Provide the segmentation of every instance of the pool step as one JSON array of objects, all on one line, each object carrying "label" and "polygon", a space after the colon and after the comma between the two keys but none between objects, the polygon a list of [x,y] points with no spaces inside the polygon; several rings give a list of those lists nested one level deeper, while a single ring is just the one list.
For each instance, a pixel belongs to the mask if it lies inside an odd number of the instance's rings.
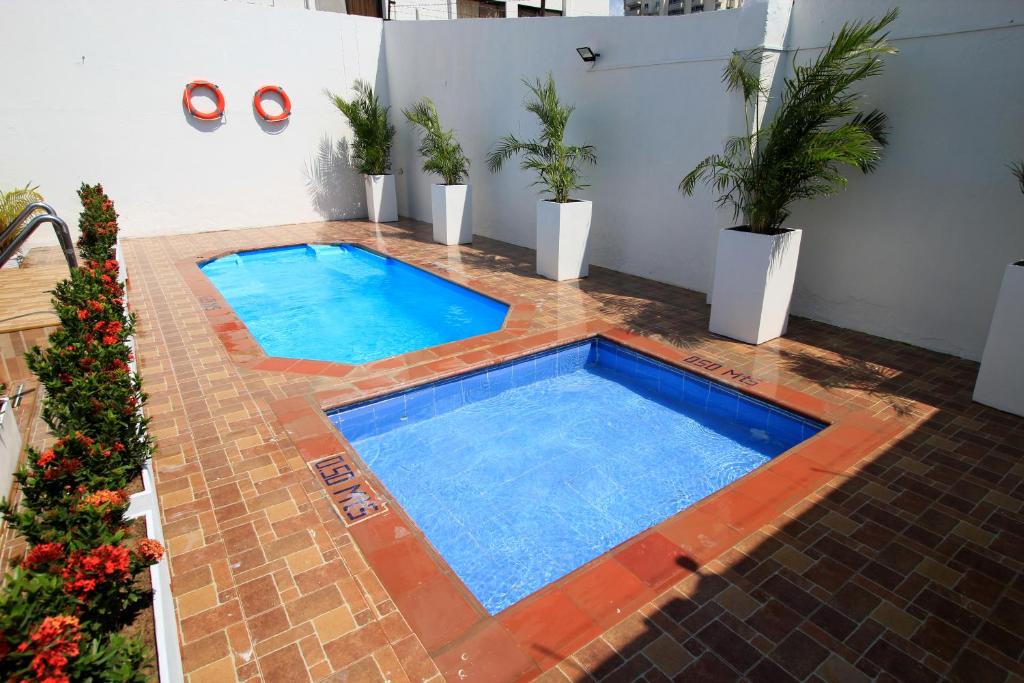
[{"label": "pool step", "polygon": [[336,258],[339,256],[344,255],[346,250],[342,247],[338,245],[314,244],[306,245],[306,254],[319,260],[326,258]]}]

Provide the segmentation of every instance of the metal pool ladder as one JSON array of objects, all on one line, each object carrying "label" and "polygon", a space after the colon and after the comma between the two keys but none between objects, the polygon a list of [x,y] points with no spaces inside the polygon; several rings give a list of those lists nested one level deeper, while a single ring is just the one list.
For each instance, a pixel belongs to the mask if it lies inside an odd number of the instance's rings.
[{"label": "metal pool ladder", "polygon": [[42,209],[44,213],[34,216],[25,224],[6,248],[0,254],[0,267],[7,263],[17,252],[21,246],[38,227],[45,223],[49,223],[53,226],[66,260],[70,269],[77,269],[77,260],[70,232],[65,221],[56,215],[56,211],[48,204],[41,202],[36,202],[27,206],[0,234],[0,245],[18,230],[19,226],[36,211]]}]

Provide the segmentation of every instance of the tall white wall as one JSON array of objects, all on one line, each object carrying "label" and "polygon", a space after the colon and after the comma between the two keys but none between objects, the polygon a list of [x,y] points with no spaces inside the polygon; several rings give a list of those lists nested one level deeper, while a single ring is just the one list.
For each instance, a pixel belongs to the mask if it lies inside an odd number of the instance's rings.
[{"label": "tall white wall", "polygon": [[[1005,264],[1024,258],[1024,197],[1006,165],[1024,155],[1024,1],[1005,0],[965,3],[955,0],[815,0],[811,2],[796,1],[786,41],[789,46],[807,48],[825,44],[842,17],[851,20],[880,16],[897,3],[903,12],[890,31],[900,53],[888,59],[885,73],[867,84],[865,107],[876,106],[889,114],[892,130],[883,161],[872,175],[851,174],[849,188],[835,197],[802,203],[794,211],[790,223],[805,229],[794,306],[796,314],[974,359],[980,359]],[[809,50],[796,58],[810,58]]]},{"label": "tall white wall", "polygon": [[[0,45],[6,96],[0,99],[0,188],[32,181],[68,222],[77,220],[78,204],[75,192],[81,181],[101,181],[116,202],[125,235],[136,236],[301,222],[366,215],[362,184],[340,156],[338,144],[350,131],[323,93],[324,88],[347,94],[354,78],[365,78],[387,93],[380,20],[331,13],[230,2],[105,0],[101,4],[74,0],[5,0],[0,11],[6,34]],[[218,83],[227,100],[225,123],[201,123],[185,114],[181,102],[184,85],[195,78]],[[251,102],[254,91],[263,84],[280,84],[291,98],[294,113],[286,126],[267,126],[255,115]]]},{"label": "tall white wall", "polygon": [[[425,95],[435,100],[445,127],[454,127],[471,161],[475,232],[532,248],[534,244],[534,214],[538,193],[530,184],[535,178],[512,162],[499,174],[488,173],[484,157],[498,137],[508,132],[528,138],[539,132],[535,118],[522,109],[527,92],[521,80],[554,74],[562,100],[577,105],[567,133],[569,142],[596,144],[600,164],[585,171],[589,187],[576,194],[595,201],[593,223],[593,263],[703,291],[712,276],[710,260],[721,218],[707,197],[685,199],[675,190],[681,176],[731,131],[742,126],[742,113],[720,85],[721,69],[733,46],[753,47],[765,39],[767,3],[751,2],[745,10],[680,17],[565,18],[551,21],[393,22],[385,24],[385,40],[391,96],[399,126],[396,163],[405,173],[399,177],[400,208],[404,213],[429,221],[431,178],[421,172],[413,130],[398,111]],[[602,55],[593,68],[582,62],[574,49],[589,45]]]},{"label": "tall white wall", "polygon": [[[369,79],[392,104],[399,131],[395,156],[402,212],[429,221],[429,184],[415,155],[415,137],[399,110],[426,94],[437,102],[444,124],[456,128],[471,159],[476,233],[532,247],[536,193],[514,161],[498,176],[485,170],[485,154],[501,134],[535,135],[536,121],[521,108],[526,92],[519,79],[554,74],[563,100],[577,104],[568,139],[596,144],[600,161],[579,196],[594,200],[593,258],[599,265],[706,292],[710,285],[717,230],[732,223],[706,190],[686,199],[675,190],[680,177],[742,126],[741,103],[720,84],[721,69],[731,50],[764,44],[785,50],[763,72],[778,84],[793,58],[807,59],[844,20],[882,15],[897,0],[748,0],[742,9],[675,17],[569,18],[547,21],[388,22],[323,12],[206,0],[156,0],[150,3],[5,0],[0,11],[7,32],[0,46],[6,96],[0,99],[0,188],[33,181],[72,223],[79,207],[74,192],[81,180],[102,181],[116,200],[126,235],[149,235],[365,216],[362,184],[346,163],[340,142],[350,131],[322,93],[324,87],[346,93],[355,77]],[[1017,0],[901,0],[902,16],[891,32],[901,52],[867,88],[868,103],[888,112],[894,129],[884,161],[872,176],[855,175],[841,195],[797,205],[790,224],[805,228],[794,309],[795,313],[970,358],[980,356],[1004,265],[1024,256],[1023,198],[1005,166],[1024,155],[1024,28],[1024,4]],[[180,102],[183,84],[198,77],[220,83],[229,103],[223,125],[201,124],[184,115]],[[294,117],[281,132],[259,124],[250,107],[252,92],[263,83],[281,83],[292,97]],[[596,66],[583,65],[574,49],[587,44],[602,54]]]},{"label": "tall white wall", "polygon": [[[514,165],[495,177],[483,166],[487,149],[505,132],[532,137],[538,127],[522,107],[524,89],[519,80],[553,71],[563,99],[577,105],[568,141],[596,143],[601,164],[587,175],[592,186],[578,195],[594,200],[593,250],[596,264],[705,292],[710,286],[717,228],[732,224],[731,213],[714,209],[710,191],[685,200],[675,190],[680,177],[743,125],[739,97],[725,93],[719,78],[728,51],[759,45],[780,48],[775,83],[790,72],[791,59],[808,59],[844,21],[883,15],[894,3],[890,0],[749,0],[742,9],[678,17],[566,20],[538,26],[531,22],[455,22],[426,26],[384,25],[392,98],[397,110],[425,94],[436,100],[445,126],[455,127],[473,162],[475,229],[479,233],[526,246],[533,246],[534,179]],[[903,0],[901,17],[891,32],[902,54],[890,58],[886,73],[867,85],[867,106],[879,106],[891,116],[892,141],[875,175],[852,175],[849,189],[838,196],[797,205],[790,224],[805,228],[794,313],[973,359],[980,358],[1004,264],[1024,256],[1023,200],[1005,164],[1024,155],[1024,79],[1020,58],[1024,51],[1024,4],[1017,0],[989,0],[966,7],[956,0]],[[397,160],[407,173],[400,184],[402,211],[429,221],[429,179],[419,171],[411,129],[401,122]],[[593,70],[583,65],[573,50],[587,44],[603,54]],[[764,68],[769,78],[775,70],[774,57]]]}]

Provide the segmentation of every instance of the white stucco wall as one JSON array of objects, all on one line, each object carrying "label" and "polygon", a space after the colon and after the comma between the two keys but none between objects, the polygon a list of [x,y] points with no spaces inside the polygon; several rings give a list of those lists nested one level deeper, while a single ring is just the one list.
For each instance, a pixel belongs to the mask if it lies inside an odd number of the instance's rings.
[{"label": "white stucco wall", "polygon": [[[542,27],[504,22],[428,26],[384,25],[392,99],[398,109],[426,93],[436,100],[445,124],[456,128],[472,160],[476,232],[532,247],[535,192],[515,164],[496,177],[485,171],[485,152],[500,134],[533,135],[536,123],[522,109],[524,90],[518,79],[553,72],[564,100],[578,105],[568,140],[596,143],[601,161],[580,196],[594,200],[594,263],[705,292],[711,285],[716,229],[731,224],[731,213],[714,209],[709,191],[685,200],[675,191],[679,178],[705,155],[720,150],[723,138],[742,124],[738,97],[725,94],[719,81],[723,57],[734,47],[784,47],[775,83],[788,74],[793,56],[805,60],[847,19],[880,16],[893,5],[889,0],[749,1],[742,10],[666,18],[576,19]],[[890,115],[894,133],[883,163],[872,176],[851,175],[850,189],[835,197],[798,205],[790,224],[805,228],[794,313],[973,359],[980,358],[1004,264],[1024,256],[1024,230],[1020,229],[1022,199],[1005,165],[1024,154],[1024,77],[1019,56],[1024,53],[1024,4],[1016,0],[987,0],[966,10],[955,0],[904,0],[892,34],[901,53],[890,60],[886,74],[867,85],[868,106],[879,106]],[[410,128],[400,122],[399,163],[408,172],[399,182],[402,210],[429,221],[429,179],[420,172]],[[592,72],[578,60],[573,48],[589,44],[603,55]]]},{"label": "white stucco wall", "polygon": [[[361,181],[337,157],[337,143],[348,134],[347,125],[322,92],[325,87],[346,94],[354,78],[363,77],[386,91],[380,20],[322,12],[230,2],[104,0],[103,4],[70,0],[5,0],[0,10],[7,32],[0,44],[0,63],[7,65],[4,80],[7,96],[0,98],[0,187],[33,181],[67,221],[77,222],[78,204],[75,192],[81,181],[102,181],[117,205],[125,235],[134,236],[289,223],[366,215]],[[181,102],[184,85],[195,78],[218,83],[227,100],[226,119],[222,125],[198,122],[185,114]],[[293,106],[292,118],[282,130],[262,125],[250,102],[258,86],[277,83],[286,89]],[[323,170],[315,197],[308,183],[311,170]]]},{"label": "white stucco wall", "polygon": [[[498,137],[509,132],[528,138],[537,134],[536,119],[522,107],[527,92],[520,79],[554,74],[562,100],[577,105],[567,135],[569,142],[596,144],[600,164],[586,172],[590,186],[577,195],[595,201],[593,223],[593,263],[703,291],[708,284],[719,213],[706,197],[684,198],[675,189],[682,175],[743,119],[720,85],[721,69],[733,46],[754,47],[764,38],[767,3],[753,1],[746,10],[681,17],[564,18],[557,21],[393,22],[385,24],[385,41],[392,101],[396,112],[426,94],[436,101],[444,126],[454,128],[472,161],[471,180],[474,186],[474,228],[477,233],[533,247],[537,191],[529,184],[535,179],[512,162],[498,175],[488,173],[484,157]],[[396,162],[406,172],[399,178],[400,210],[419,219],[430,220],[430,178],[421,172],[412,128],[398,116],[399,131]],[[588,44],[602,55],[593,68],[583,63],[574,49]]]},{"label": "white stucco wall", "polygon": [[954,0],[920,0],[895,3],[890,0],[797,0],[786,40],[791,48],[825,45],[841,16],[851,20],[880,16],[896,3],[903,13],[890,30],[899,54],[890,58],[884,74],[866,85],[867,106],[877,106],[889,115],[892,131],[884,159],[873,175],[851,174],[849,188],[840,195],[798,205],[790,224],[805,229],[793,311],[801,315],[973,359],[980,359],[1005,265],[1024,256],[1024,197],[1006,165],[1024,155],[1024,1],[1005,0],[965,3]]},{"label": "white stucco wall", "polygon": [[[348,127],[322,94],[323,87],[346,92],[355,77],[367,78],[393,103],[401,211],[430,220],[429,178],[419,171],[414,134],[399,112],[423,94],[436,100],[445,125],[456,128],[471,159],[476,232],[532,247],[536,193],[514,162],[495,176],[485,170],[485,153],[502,133],[534,136],[537,124],[521,107],[526,92],[519,80],[553,72],[564,100],[577,105],[568,140],[597,144],[600,161],[579,196],[594,200],[593,263],[701,291],[710,287],[717,229],[731,224],[730,214],[714,208],[710,191],[685,199],[675,189],[681,175],[743,125],[739,100],[720,85],[721,66],[732,48],[785,47],[777,74],[787,74],[791,57],[808,58],[846,18],[880,16],[892,0],[749,0],[741,10],[675,17],[571,18],[549,21],[380,22],[374,19],[218,0],[160,0],[150,3],[5,0],[0,15],[9,30],[0,46],[7,96],[0,100],[0,187],[34,181],[70,223],[78,218],[75,190],[81,181],[102,181],[117,201],[126,235],[151,235],[365,216],[362,184],[339,154]],[[838,196],[796,206],[791,224],[805,229],[794,310],[798,314],[976,359],[981,352],[1005,263],[1024,257],[1023,199],[1005,165],[1024,154],[1024,70],[1024,2],[993,0],[965,5],[959,0],[902,0],[903,15],[891,31],[902,53],[890,59],[886,73],[867,86],[868,101],[889,113],[894,131],[882,165],[873,176],[852,175],[849,189]],[[220,127],[193,121],[181,111],[181,88],[192,78],[217,81],[228,99],[227,119]],[[251,93],[263,83],[281,83],[292,97],[294,117],[279,134],[260,126],[251,109]],[[574,48],[588,44],[603,55],[593,68],[580,62]],[[48,26],[47,40],[39,39],[32,26]]]}]

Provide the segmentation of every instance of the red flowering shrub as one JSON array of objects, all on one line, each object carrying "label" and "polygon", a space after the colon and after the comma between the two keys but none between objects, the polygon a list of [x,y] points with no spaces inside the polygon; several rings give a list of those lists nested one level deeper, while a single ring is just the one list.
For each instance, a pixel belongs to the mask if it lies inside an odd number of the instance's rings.
[{"label": "red flowering shrub", "polygon": [[26,356],[29,367],[36,373],[49,395],[42,412],[43,419],[54,433],[80,432],[99,442],[111,445],[132,467],[140,467],[149,454],[151,446],[145,435],[146,420],[138,412],[138,408],[145,399],[138,376],[131,373],[127,364],[132,357],[120,338],[125,329],[123,323],[98,321],[92,326],[98,338],[87,341],[73,337],[65,330],[59,330],[51,336],[51,346],[44,350],[33,348]]},{"label": "red flowering shrub", "polygon": [[139,541],[135,553],[139,561],[147,566],[154,564],[160,561],[165,551],[163,546],[157,540],[147,538]]},{"label": "red flowering shrub", "polygon": [[43,418],[54,433],[80,431],[102,443],[123,445],[128,462],[140,465],[148,457],[151,445],[145,435],[145,420],[136,410],[145,399],[138,377],[130,372],[131,351],[126,341],[133,331],[134,319],[123,311],[123,288],[117,281],[117,261],[108,260],[103,262],[88,262],[55,288],[53,302],[63,326],[50,336],[50,344],[45,350],[35,347],[26,356],[28,365],[46,388],[49,400],[44,404]]},{"label": "red flowering shrub", "polygon": [[71,681],[65,671],[71,658],[79,656],[79,642],[82,636],[79,630],[79,620],[73,616],[46,617],[30,635],[30,641],[22,642],[18,647],[19,652],[28,652],[32,655],[31,668],[37,679],[49,683],[61,683]]},{"label": "red flowering shrub", "polygon": [[130,576],[130,552],[126,547],[113,545],[104,545],[85,553],[72,553],[62,574],[65,581],[65,590],[82,601],[88,600],[94,592],[109,584],[127,581]]},{"label": "red flowering shrub", "polygon": [[28,364],[46,390],[41,414],[56,439],[53,446],[41,452],[29,448],[27,462],[15,475],[23,497],[18,509],[0,502],[0,516],[30,544],[19,564],[0,581],[0,681],[105,681],[133,683],[147,680],[148,657],[139,641],[119,635],[151,595],[140,588],[136,579],[163,556],[164,548],[152,538],[131,542],[126,514],[129,501],[125,488],[138,476],[153,447],[139,409],[145,400],[138,377],[130,371],[131,354],[128,342],[135,320],[125,310],[118,263],[113,258],[117,234],[117,214],[101,186],[83,185],[79,192],[82,202],[80,250],[86,261],[54,289],[53,305],[61,324],[44,351],[36,346],[26,356]]},{"label": "red flowering shrub", "polygon": [[14,475],[23,490],[25,508],[36,511],[59,504],[80,493],[101,490],[115,490],[125,488],[138,473],[138,468],[131,458],[125,456],[126,448],[119,442],[107,447],[79,431],[58,439],[50,449],[40,452],[30,448],[28,452],[28,468],[21,470]]},{"label": "red flowering shrub", "polygon": [[80,500],[80,505],[85,506],[89,506],[97,509],[106,506],[111,506],[118,507],[124,505],[128,499],[127,493],[122,490],[115,490],[101,489],[85,496]]},{"label": "red flowering shrub", "polygon": [[82,207],[79,220],[80,236],[78,243],[79,250],[87,260],[104,260],[112,257],[118,231],[117,216],[113,203],[105,193],[101,185],[90,186],[83,183],[78,192]]},{"label": "red flowering shrub", "polygon": [[13,683],[41,682],[46,683],[81,681],[139,683],[146,680],[147,656],[140,641],[106,632],[102,625],[81,614],[76,614],[60,596],[62,592],[59,576],[27,573],[20,569],[7,576],[7,582],[0,596],[0,680]]},{"label": "red flowering shrub", "polygon": [[46,570],[58,561],[63,561],[65,556],[65,550],[62,543],[42,543],[31,548],[21,562],[21,566],[27,569]]}]

